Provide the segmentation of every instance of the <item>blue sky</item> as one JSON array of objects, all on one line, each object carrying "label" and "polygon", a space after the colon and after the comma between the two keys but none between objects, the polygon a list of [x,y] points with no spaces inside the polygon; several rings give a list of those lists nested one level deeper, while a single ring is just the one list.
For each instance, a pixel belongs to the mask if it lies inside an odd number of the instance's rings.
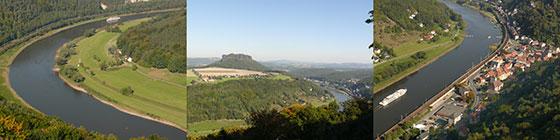
[{"label": "blue sky", "polygon": [[339,63],[345,62],[370,63],[371,51],[367,47],[372,41],[373,24],[365,24],[365,20],[368,16],[367,12],[371,10],[373,5],[373,0],[248,0],[187,0],[187,57],[219,57],[223,54],[236,53],[244,53],[252,56],[258,61],[281,60]]}]

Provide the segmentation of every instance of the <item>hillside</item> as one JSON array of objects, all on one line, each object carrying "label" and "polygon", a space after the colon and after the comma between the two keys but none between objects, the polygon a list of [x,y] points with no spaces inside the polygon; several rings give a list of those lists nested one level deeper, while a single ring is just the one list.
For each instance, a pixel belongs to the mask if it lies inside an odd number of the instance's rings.
[{"label": "hillside", "polygon": [[[549,44],[554,43],[552,44],[559,45],[560,43],[560,9],[560,4],[560,0],[504,0],[504,8],[505,12],[511,12],[514,18],[513,19],[517,22],[516,26],[520,28],[520,33],[528,36],[539,41],[545,41]],[[532,3],[534,6],[533,8]]]},{"label": "hillside", "polygon": [[129,29],[118,38],[117,45],[124,55],[132,57],[132,61],[146,67],[152,67],[160,69],[163,68],[167,68],[171,72],[185,73],[186,71],[186,23],[186,11],[182,9],[182,11],[157,17],[154,19]]},{"label": "hillside", "polygon": [[[36,37],[45,34],[49,31],[82,21],[88,20],[94,18],[92,15],[133,13],[152,10],[165,9],[185,6],[187,2],[180,0],[155,0],[148,2],[144,2],[125,4],[125,2],[121,0],[82,0],[78,1],[74,0],[59,0],[55,1],[43,0],[14,1],[10,0],[4,0],[0,2],[0,30],[0,47],[1,45],[0,54],[4,53],[8,49],[12,48],[23,41],[26,41],[32,37]],[[11,41],[18,40],[22,40],[15,44],[6,45]],[[106,9],[101,9],[100,2],[108,6]]]},{"label": "hillside", "polygon": [[206,65],[209,67],[216,67],[229,68],[242,69],[249,70],[262,71],[266,71],[271,70],[271,69],[264,66],[257,62],[258,61],[253,60],[251,56],[243,54],[237,54],[231,53],[226,55],[222,55],[222,59],[219,61]]},{"label": "hillside", "polygon": [[448,23],[456,22],[462,27],[462,16],[455,13],[445,5],[435,0],[407,0],[403,1],[383,0],[375,1],[375,10],[373,15],[375,34],[375,42],[391,48],[397,48],[410,42],[418,40],[424,35],[433,30],[442,30],[445,28],[449,28]]},{"label": "hillside", "polygon": [[552,61],[542,63],[538,62],[534,64],[523,72],[518,72],[515,76],[517,79],[504,82],[503,92],[495,103],[488,105],[485,111],[481,111],[480,122],[469,126],[471,131],[468,135],[467,139],[557,139],[560,134],[560,110],[559,106],[560,98],[560,60],[557,59]]},{"label": "hillside", "polygon": [[243,119],[249,116],[250,112],[267,109],[274,107],[286,107],[295,104],[300,104],[304,103],[309,104],[313,101],[317,101],[322,96],[328,96],[328,92],[322,89],[318,86],[302,79],[280,80],[261,78],[250,79],[230,80],[214,84],[199,84],[187,86],[188,96],[187,112],[188,116],[188,122],[194,122],[206,120],[233,119]]}]

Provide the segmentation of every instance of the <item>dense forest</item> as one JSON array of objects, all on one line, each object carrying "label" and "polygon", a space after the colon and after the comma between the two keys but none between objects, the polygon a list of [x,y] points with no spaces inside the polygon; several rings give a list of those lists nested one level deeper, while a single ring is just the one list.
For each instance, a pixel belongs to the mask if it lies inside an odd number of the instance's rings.
[{"label": "dense forest", "polygon": [[[521,27],[520,33],[524,35],[527,35],[532,38],[549,44],[560,45],[560,9],[560,0],[504,0],[505,5],[504,8],[509,11],[513,13],[516,8],[518,12],[514,16],[515,21],[518,23],[518,27]],[[534,3],[535,7],[531,7],[531,3]]]},{"label": "dense forest", "polygon": [[228,68],[243,69],[248,70],[263,71],[267,71],[271,70],[271,69],[262,65],[256,61],[252,59],[252,57],[248,55],[242,54],[236,54],[230,53],[232,54],[223,55],[221,60],[207,65],[207,67],[217,67]]},{"label": "dense forest", "polygon": [[[0,54],[5,52],[8,49],[28,40],[32,37],[43,35],[49,31],[75,23],[93,18],[92,15],[107,14],[120,14],[163,9],[185,7],[186,3],[184,0],[156,0],[148,2],[127,3],[123,0],[59,0],[55,1],[49,0],[2,0],[0,3],[0,27],[0,43],[1,48]],[[99,3],[107,4],[107,8],[103,10]],[[17,39],[15,43],[8,43]]]},{"label": "dense forest", "polygon": [[277,80],[262,78],[257,78],[253,79],[231,80],[218,83],[199,84],[187,86],[188,96],[187,112],[188,116],[188,122],[194,122],[206,120],[229,119],[242,119],[248,117],[251,112],[276,107],[286,107],[293,104],[309,104],[310,99],[317,99],[322,96],[329,96],[328,92],[314,84],[299,78],[292,78],[292,80]]},{"label": "dense forest", "polygon": [[[312,79],[324,81],[328,81],[329,83],[339,85],[340,88],[344,87],[356,92],[350,93],[356,96],[370,98],[373,94],[373,69],[369,68],[361,69],[341,69],[319,68],[300,68],[291,71],[293,74],[304,77]],[[356,82],[352,81],[352,79],[361,79]]]},{"label": "dense forest", "polygon": [[[439,27],[443,28],[446,27],[450,19],[457,22],[462,26],[464,26],[462,22],[462,16],[455,13],[445,5],[441,3],[436,0],[403,0],[399,1],[389,0],[377,0],[375,2],[373,16],[373,21],[378,22],[389,22],[389,20],[396,22],[397,26],[391,28],[392,32],[399,32],[403,30],[430,31]],[[412,14],[416,15],[413,19],[409,19]],[[422,23],[424,27],[422,27],[418,24]]]},{"label": "dense forest", "polygon": [[[111,134],[109,135],[103,135],[93,131],[89,132],[82,127],[77,128],[71,125],[69,125],[57,118],[41,114],[29,108],[11,102],[6,100],[0,96],[0,139],[26,139],[35,140],[58,139],[70,139],[74,140],[93,139],[100,139],[115,140],[119,138]],[[146,139],[155,140],[164,139],[166,138],[161,138],[157,135],[152,135],[148,137],[140,137],[136,139],[142,140]]]},{"label": "dense forest", "polygon": [[373,139],[373,126],[373,105],[367,99],[360,98],[347,101],[343,103],[344,110],[339,111],[339,105],[332,101],[328,106],[315,107],[300,105],[293,105],[282,110],[265,110],[251,113],[250,118],[245,121],[252,127],[240,127],[224,128],[220,131],[207,136],[195,137],[188,137],[188,139],[211,140],[236,139],[242,140],[261,139],[268,139],[272,140],[285,139],[331,139],[335,140],[342,139],[351,139],[362,140]]},{"label": "dense forest", "polygon": [[[487,109],[481,112],[480,118],[480,122],[469,126],[471,131],[466,139],[557,139],[560,135],[560,60],[555,60],[542,63],[538,62],[534,64],[523,72],[519,72],[514,75],[518,79],[505,81],[504,89],[503,93],[495,103],[488,105]],[[448,137],[454,139],[458,137]]]},{"label": "dense forest", "polygon": [[117,44],[118,48],[122,50],[123,54],[132,57],[134,62],[146,67],[167,68],[171,72],[186,73],[186,10],[182,10],[182,11],[174,13],[163,15],[134,27],[130,28],[118,38]]}]

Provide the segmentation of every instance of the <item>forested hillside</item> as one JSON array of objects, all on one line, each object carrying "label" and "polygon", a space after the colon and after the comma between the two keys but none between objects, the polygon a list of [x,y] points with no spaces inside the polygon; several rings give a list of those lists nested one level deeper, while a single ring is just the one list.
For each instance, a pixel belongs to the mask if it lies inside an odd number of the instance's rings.
[{"label": "forested hillside", "polygon": [[[375,1],[373,18],[375,22],[389,22],[389,20],[396,22],[397,26],[389,27],[392,32],[401,32],[401,29],[407,30],[428,31],[441,27],[441,28],[446,27],[450,19],[454,21],[462,21],[462,16],[455,13],[445,5],[442,3],[436,1],[438,0],[403,0],[399,1],[389,0],[379,0]],[[410,16],[414,14],[415,15],[411,20]],[[420,26],[419,23],[422,23],[424,27]]]},{"label": "forested hillside", "polygon": [[[546,43],[553,43],[556,45],[560,45],[560,0],[504,0],[505,5],[504,8],[509,12],[515,13],[514,10],[517,9],[517,13],[513,15],[515,20],[518,24],[518,27],[521,27],[521,34],[526,35],[534,39],[541,41],[546,41]],[[531,6],[531,3],[534,3],[534,7]]]},{"label": "forested hillside", "polygon": [[134,62],[146,67],[164,68],[168,68],[170,72],[186,73],[186,10],[182,10],[181,12],[172,13],[157,17],[154,19],[129,29],[118,38],[117,44],[118,48],[122,50],[123,54],[132,57]]},{"label": "forested hillside", "polygon": [[194,122],[206,120],[231,119],[243,119],[249,116],[250,112],[268,109],[274,107],[286,107],[295,104],[310,104],[310,101],[316,100],[322,96],[327,96],[327,92],[316,85],[307,81],[297,78],[292,78],[292,80],[278,80],[262,78],[253,79],[231,80],[213,84],[198,84],[187,87],[188,95],[187,106],[188,122]]},{"label": "forested hillside", "polygon": [[[0,96],[0,139],[27,139],[32,140],[53,139],[70,139],[74,140],[85,139],[102,139],[115,140],[119,138],[111,134],[107,136],[93,131],[89,132],[82,127],[76,128],[75,126],[69,125],[57,118],[41,114],[29,108],[9,102]],[[152,135],[148,138],[155,140],[161,139],[156,135]],[[138,139],[145,139],[145,137],[141,137]]]},{"label": "forested hillside", "polygon": [[223,55],[221,60],[220,61],[209,64],[208,67],[216,67],[229,68],[242,69],[249,70],[262,71],[266,71],[271,70],[271,69],[264,66],[257,62],[258,61],[253,60],[251,56],[243,54],[236,54],[230,53],[232,54]]},{"label": "forested hillside", "polygon": [[[15,46],[15,44],[7,45],[10,41],[18,39],[27,40],[31,37],[39,36],[44,34],[51,30],[59,28],[81,21],[87,20],[93,18],[91,15],[106,14],[112,14],[129,13],[161,9],[175,8],[180,7],[185,7],[186,3],[184,0],[154,0],[147,2],[126,3],[122,0],[59,0],[55,1],[49,0],[2,0],[0,3],[0,43],[1,49],[0,53],[4,53],[6,50]],[[100,5],[100,2],[108,6],[104,11]],[[27,34],[28,36],[24,38]]]},{"label": "forested hillside", "polygon": [[361,99],[354,99],[343,103],[344,109],[339,112],[339,107],[335,102],[331,102],[328,106],[314,107],[309,106],[295,105],[279,110],[265,110],[252,113],[250,118],[245,121],[252,126],[248,128],[244,127],[221,128],[223,129],[216,133],[200,137],[188,137],[188,139],[213,140],[234,139],[244,140],[259,139],[321,139],[330,140],[349,139],[364,140],[373,139],[373,127],[371,126],[373,122],[373,105],[363,98]]},{"label": "forested hillside", "polygon": [[524,72],[516,74],[517,79],[506,81],[503,89],[505,89],[497,102],[489,105],[485,111],[481,112],[480,122],[470,126],[471,131],[466,139],[558,139],[560,135],[560,60],[556,60],[543,63],[537,62]]}]

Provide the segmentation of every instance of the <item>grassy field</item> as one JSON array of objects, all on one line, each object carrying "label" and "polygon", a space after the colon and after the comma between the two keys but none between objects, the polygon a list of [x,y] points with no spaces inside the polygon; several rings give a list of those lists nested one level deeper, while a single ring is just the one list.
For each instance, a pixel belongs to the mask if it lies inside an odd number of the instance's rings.
[{"label": "grassy field", "polygon": [[199,73],[200,75],[205,76],[220,76],[227,75],[234,76],[238,75],[239,76],[258,75],[266,75],[265,73],[257,71],[246,70],[238,69],[227,68],[213,67],[207,67],[209,68],[204,68],[192,69],[195,71]]},{"label": "grassy field", "polygon": [[[464,31],[459,31],[458,35],[461,39],[453,43],[450,43],[436,47],[433,48],[426,51],[426,57],[428,58],[420,62],[416,65],[411,67],[400,73],[375,85],[374,86],[374,93],[379,91],[390,85],[420,69],[429,64],[461,44],[464,37]],[[400,59],[394,60],[392,61],[398,62],[415,61],[410,57],[405,57]],[[384,67],[388,67],[391,63],[392,62],[387,62],[375,67],[376,69],[380,69]]]},{"label": "grassy field", "polygon": [[453,36],[448,36],[444,37],[440,36],[441,37],[438,41],[434,42],[428,43],[428,41],[417,42],[416,40],[411,41],[407,43],[400,47],[395,48],[395,53],[397,56],[401,56],[407,54],[416,52],[422,49],[423,49],[439,44],[445,43],[450,41],[455,37]]},{"label": "grassy field", "polygon": [[[124,66],[112,67],[105,71],[101,71],[99,65],[103,61],[109,62],[115,60],[107,55],[107,51],[106,46],[110,40],[115,40],[120,33],[112,33],[101,31],[91,37],[85,38],[78,42],[76,49],[78,54],[72,56],[69,62],[70,65],[78,65],[81,61],[82,65],[79,68],[79,72],[87,79],[78,85],[94,90],[102,98],[118,105],[152,117],[158,119],[166,120],[175,124],[182,128],[186,128],[186,88],[183,86],[179,86],[156,80],[169,80],[169,82],[180,84],[185,84],[186,79],[180,74],[174,74],[167,71],[148,68],[139,67],[136,72],[129,66]],[[148,19],[143,19],[123,23],[121,30],[125,30],[129,27],[136,25]],[[133,95],[129,96],[121,94],[121,89],[130,86],[134,91]],[[149,74],[143,76],[138,70]],[[94,56],[102,61],[94,60]],[[91,76],[90,71],[96,73]]]}]

